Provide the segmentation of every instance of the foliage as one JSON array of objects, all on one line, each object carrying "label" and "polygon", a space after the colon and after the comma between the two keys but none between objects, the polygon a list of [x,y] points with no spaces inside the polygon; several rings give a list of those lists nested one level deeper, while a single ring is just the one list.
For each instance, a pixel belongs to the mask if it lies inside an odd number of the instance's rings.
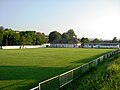
[{"label": "foliage", "polygon": [[61,38],[65,39],[69,39],[70,38],[68,34],[67,33],[63,33],[61,37]]},{"label": "foliage", "polygon": [[14,31],[11,29],[7,29],[9,28],[5,29],[2,27],[0,27],[0,45],[5,45],[3,46],[12,45],[33,45],[44,44],[46,41],[47,40],[45,35],[44,34],[44,33],[41,34],[40,32],[32,31]]},{"label": "foliage", "polygon": [[43,32],[42,34],[38,32],[36,36],[36,44],[44,44],[47,40],[46,36],[45,36]]},{"label": "foliage", "polygon": [[90,42],[88,38],[86,38],[82,37],[80,41],[81,41],[82,45],[81,43],[82,47],[83,47],[85,43],[89,43]]},{"label": "foliage", "polygon": [[81,39],[81,43],[85,44],[83,43],[89,43],[89,39],[87,38],[82,37]]},{"label": "foliage", "polygon": [[4,27],[2,26],[0,26],[0,30],[4,30]]},{"label": "foliage", "polygon": [[3,37],[3,30],[0,26],[0,47],[2,45]]},{"label": "foliage", "polygon": [[61,38],[64,39],[68,40],[69,39],[73,38],[77,38],[77,35],[75,34],[73,29],[71,29],[61,35],[59,32],[55,31],[50,32],[49,36],[47,36],[43,33],[38,32],[34,31],[15,31],[11,29],[6,28],[5,30],[4,27],[1,26],[0,29],[0,45],[5,45],[3,46],[12,45],[36,45],[43,44],[49,41],[49,43],[53,42],[54,40],[61,39]]},{"label": "foliage", "polygon": [[3,90],[28,90],[38,85],[39,82],[47,79],[62,73],[80,65],[81,65],[98,57],[104,53],[105,53],[112,50],[113,49],[80,49],[72,48],[74,49],[66,48],[42,48],[38,49],[28,49],[10,50],[0,50],[0,89]]},{"label": "foliage", "polygon": [[67,32],[62,34],[61,38],[68,39],[73,38],[77,38],[77,35],[75,33],[73,29],[68,30]]},{"label": "foliage", "polygon": [[59,32],[55,31],[51,32],[50,31],[49,37],[49,41],[50,43],[55,40],[58,39],[62,38],[61,37],[61,34]]},{"label": "foliage", "polygon": [[113,43],[117,43],[118,42],[117,37],[114,37],[112,41]]},{"label": "foliage", "polygon": [[55,31],[51,32],[49,35],[49,41],[51,44],[54,40],[61,39],[68,40],[72,38],[77,38],[77,36],[74,31],[75,30],[71,29],[69,30],[66,32],[65,32],[61,35],[59,32]]},{"label": "foliage", "polygon": [[96,38],[91,42],[95,43],[99,43],[101,41],[97,38]]},{"label": "foliage", "polygon": [[72,37],[77,38],[77,36],[74,31],[75,30],[71,29],[70,30],[69,29],[67,33],[69,37],[70,38],[74,38]]}]

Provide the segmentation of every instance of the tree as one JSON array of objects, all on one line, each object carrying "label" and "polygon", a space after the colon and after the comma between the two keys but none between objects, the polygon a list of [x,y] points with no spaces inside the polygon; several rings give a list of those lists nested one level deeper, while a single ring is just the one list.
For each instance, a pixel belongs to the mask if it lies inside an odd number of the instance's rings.
[{"label": "tree", "polygon": [[88,38],[86,38],[82,37],[81,39],[81,43],[84,44],[85,43],[89,43],[90,42]]},{"label": "tree", "polygon": [[29,45],[34,45],[35,43],[35,38],[36,40],[35,35],[36,32],[34,31],[25,31],[25,35],[24,35],[26,38],[26,44]]},{"label": "tree", "polygon": [[0,46],[2,46],[3,36],[3,31],[4,30],[0,29]]},{"label": "tree", "polygon": [[15,33],[14,38],[14,45],[20,45],[20,34],[19,33]]},{"label": "tree", "polygon": [[4,27],[1,26],[0,29],[0,45],[5,45],[3,46],[7,45],[5,46],[10,45],[29,45],[42,44],[46,42],[46,40],[48,40],[47,36],[43,33],[38,33],[35,31],[22,31],[18,32],[20,31],[15,31],[11,29],[6,28],[5,30]]},{"label": "tree", "polygon": [[2,46],[3,36],[2,32],[0,32],[0,46]]},{"label": "tree", "polygon": [[69,39],[69,35],[67,33],[63,33],[61,36],[61,38],[68,39]]},{"label": "tree", "polygon": [[75,30],[71,29],[69,30],[67,31],[69,32],[65,33],[69,35],[69,38],[73,38],[73,37],[77,38],[77,36],[74,31]]},{"label": "tree", "polygon": [[26,45],[26,42],[27,40],[25,36],[21,36],[20,41],[21,46],[22,45]]},{"label": "tree", "polygon": [[[24,32],[20,32],[20,37],[22,37],[21,40],[22,43],[20,44],[29,45],[33,45],[44,44],[46,41],[47,40],[45,34],[43,33],[32,31],[26,31]],[[23,37],[23,35],[25,40],[24,42]]]},{"label": "tree", "polygon": [[88,38],[86,38],[82,37],[80,41],[81,41],[82,44],[81,45],[83,48],[85,43],[89,43],[90,42]]},{"label": "tree", "polygon": [[2,26],[0,26],[0,30],[3,31],[4,29],[4,27]]},{"label": "tree", "polygon": [[62,38],[61,37],[61,34],[59,32],[55,31],[51,32],[50,31],[49,37],[49,41],[50,43],[55,40],[58,39]]},{"label": "tree", "polygon": [[12,29],[8,29],[8,28],[4,30],[3,39],[3,45],[7,45],[5,46],[9,45],[13,45],[14,41],[14,37],[15,33]]},{"label": "tree", "polygon": [[117,43],[118,42],[117,37],[114,37],[112,41],[112,43]]},{"label": "tree", "polygon": [[99,43],[101,41],[97,38],[96,38],[91,42],[95,43]]},{"label": "tree", "polygon": [[36,42],[37,46],[39,44],[44,44],[46,41],[47,40],[45,34],[43,33],[38,32],[36,35]]},{"label": "tree", "polygon": [[[24,44],[24,45],[34,45],[36,43],[36,36],[35,36],[36,35],[36,32],[35,31],[24,31],[24,32],[20,32],[20,37],[22,37],[21,39],[22,42],[21,44]],[[24,40],[23,40],[23,35],[26,42],[24,42]],[[24,42],[24,43],[23,42]]]},{"label": "tree", "polygon": [[120,39],[118,41],[120,44]]}]

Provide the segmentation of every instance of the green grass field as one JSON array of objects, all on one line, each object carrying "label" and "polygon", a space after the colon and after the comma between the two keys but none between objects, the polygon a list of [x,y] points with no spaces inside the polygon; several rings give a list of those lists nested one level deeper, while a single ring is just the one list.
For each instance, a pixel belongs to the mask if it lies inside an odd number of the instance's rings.
[{"label": "green grass field", "polygon": [[[71,83],[60,89],[61,90],[120,90],[120,59],[120,55],[116,55],[108,59],[103,62],[98,66],[82,76],[78,78]],[[115,58],[118,57],[119,57],[119,58]]]},{"label": "green grass field", "polygon": [[96,58],[105,53],[114,50],[112,49],[87,49],[69,48],[41,48],[39,49],[28,49],[10,50],[0,50],[0,90],[27,90],[34,87],[35,86],[37,86],[39,82],[45,80],[54,76],[62,73],[73,68],[85,63]]}]

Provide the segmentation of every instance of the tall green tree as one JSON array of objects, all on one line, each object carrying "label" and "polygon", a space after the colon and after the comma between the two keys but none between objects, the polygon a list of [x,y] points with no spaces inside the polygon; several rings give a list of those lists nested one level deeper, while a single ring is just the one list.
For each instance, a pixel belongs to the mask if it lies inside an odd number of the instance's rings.
[{"label": "tall green tree", "polygon": [[83,48],[85,43],[89,43],[90,42],[88,38],[86,38],[82,37],[80,41],[82,43],[81,45]]},{"label": "tall green tree", "polygon": [[26,44],[27,40],[25,36],[21,36],[20,39],[20,44],[22,45],[26,45],[27,43]]},{"label": "tall green tree", "polygon": [[82,37],[80,41],[81,41],[82,44],[87,43],[89,43],[90,42],[88,38],[86,38]]},{"label": "tall green tree", "polygon": [[3,31],[4,29],[4,27],[2,26],[0,26],[0,30]]},{"label": "tall green tree", "polygon": [[74,31],[75,30],[71,29],[70,30],[69,29],[67,33],[69,36],[69,38],[73,38],[73,37],[77,38],[77,36]]},{"label": "tall green tree", "polygon": [[51,32],[50,31],[49,37],[49,41],[50,43],[57,39],[60,39],[61,38],[61,34],[59,32],[55,31]]},{"label": "tall green tree", "polygon": [[14,38],[14,45],[20,45],[20,34],[19,33],[15,33]]},{"label": "tall green tree", "polygon": [[117,37],[114,37],[112,41],[112,43],[117,43],[118,41]]},{"label": "tall green tree", "polygon": [[4,30],[3,39],[3,45],[7,45],[5,46],[9,45],[13,45],[14,43],[14,38],[15,32],[11,29],[6,29]]},{"label": "tall green tree", "polygon": [[99,43],[101,41],[97,38],[96,38],[91,42],[95,43]]},{"label": "tall green tree", "polygon": [[63,33],[61,36],[61,38],[68,39],[70,38],[68,34],[67,33]]},{"label": "tall green tree", "polygon": [[120,39],[118,41],[120,44]]},{"label": "tall green tree", "polygon": [[3,33],[4,27],[2,26],[0,26],[0,46],[2,46],[3,37]]},{"label": "tall green tree", "polygon": [[[21,43],[21,44],[28,45],[34,45],[36,40],[35,34],[37,33],[34,31],[25,31],[23,32],[24,31],[20,32],[21,41],[20,39]],[[23,40],[24,39],[26,40]],[[25,42],[24,43],[24,41],[25,41]]]},{"label": "tall green tree", "polygon": [[47,40],[45,34],[43,33],[38,32],[36,35],[36,42],[37,46],[39,44],[44,44],[46,41]]}]

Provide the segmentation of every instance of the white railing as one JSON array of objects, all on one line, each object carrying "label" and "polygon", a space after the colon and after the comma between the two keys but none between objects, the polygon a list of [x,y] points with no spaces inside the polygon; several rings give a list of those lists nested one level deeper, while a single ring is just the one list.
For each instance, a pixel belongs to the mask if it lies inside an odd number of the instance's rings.
[{"label": "white railing", "polygon": [[62,87],[69,83],[75,79],[79,77],[86,72],[95,66],[97,66],[98,65],[106,59],[112,56],[113,55],[118,53],[118,50],[114,51],[113,51],[99,57],[98,58],[87,63],[73,69],[69,71],[62,74],[58,75],[54,77],[39,83],[39,86],[36,87],[29,90],[57,90]]},{"label": "white railing", "polygon": [[35,87],[29,90],[39,90],[39,86]]}]

